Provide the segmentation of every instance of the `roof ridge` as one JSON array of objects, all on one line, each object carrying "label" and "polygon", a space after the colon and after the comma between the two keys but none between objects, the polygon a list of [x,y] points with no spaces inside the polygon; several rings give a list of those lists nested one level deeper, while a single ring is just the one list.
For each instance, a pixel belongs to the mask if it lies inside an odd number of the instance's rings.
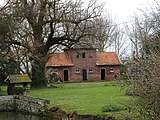
[{"label": "roof ridge", "polygon": [[96,52],[108,53],[117,53],[115,52],[108,52],[102,51],[98,51]]}]

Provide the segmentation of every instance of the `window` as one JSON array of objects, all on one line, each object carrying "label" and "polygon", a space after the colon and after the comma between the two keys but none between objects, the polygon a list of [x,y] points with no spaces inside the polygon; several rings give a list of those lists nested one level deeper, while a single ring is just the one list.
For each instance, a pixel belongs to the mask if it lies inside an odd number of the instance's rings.
[{"label": "window", "polygon": [[53,74],[53,70],[51,68],[50,73],[51,74]]},{"label": "window", "polygon": [[93,68],[91,66],[89,69],[89,73],[93,73]]},{"label": "window", "polygon": [[76,73],[80,73],[80,69],[76,69],[75,72]]},{"label": "window", "polygon": [[89,58],[92,58],[94,56],[90,55],[89,54]]},{"label": "window", "polygon": [[87,54],[83,53],[82,54],[82,58],[83,58],[87,57],[85,55]]},{"label": "window", "polygon": [[110,68],[110,73],[114,73],[114,68]]},{"label": "window", "polygon": [[81,54],[80,56],[80,53],[77,53],[76,58],[80,58]]}]

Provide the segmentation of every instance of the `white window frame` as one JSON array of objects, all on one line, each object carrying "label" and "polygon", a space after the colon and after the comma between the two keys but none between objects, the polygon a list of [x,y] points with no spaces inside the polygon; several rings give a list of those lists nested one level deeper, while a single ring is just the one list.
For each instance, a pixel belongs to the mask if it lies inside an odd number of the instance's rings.
[{"label": "white window frame", "polygon": [[110,69],[110,73],[114,73],[114,68],[112,66]]},{"label": "white window frame", "polygon": [[93,73],[93,68],[91,66],[88,70],[89,73]]},{"label": "white window frame", "polygon": [[80,74],[80,69],[78,67],[75,71],[76,74]]}]

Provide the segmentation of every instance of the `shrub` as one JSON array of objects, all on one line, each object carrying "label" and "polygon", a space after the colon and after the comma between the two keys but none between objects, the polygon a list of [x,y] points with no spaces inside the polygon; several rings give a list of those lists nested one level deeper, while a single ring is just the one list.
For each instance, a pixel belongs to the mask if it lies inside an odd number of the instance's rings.
[{"label": "shrub", "polygon": [[131,96],[139,96],[138,90],[134,88],[128,88],[126,91],[126,95]]},{"label": "shrub", "polygon": [[102,112],[114,112],[118,111],[127,110],[127,107],[125,105],[117,104],[106,104],[106,105],[102,107]]},{"label": "shrub", "polygon": [[17,95],[22,95],[23,93],[23,87],[15,87],[14,90],[14,94]]},{"label": "shrub", "polygon": [[109,82],[104,85],[105,87],[112,86],[120,86],[120,83],[118,82]]},{"label": "shrub", "polygon": [[54,88],[60,88],[64,86],[64,85],[60,83],[61,84],[49,84],[49,86],[47,87]]}]

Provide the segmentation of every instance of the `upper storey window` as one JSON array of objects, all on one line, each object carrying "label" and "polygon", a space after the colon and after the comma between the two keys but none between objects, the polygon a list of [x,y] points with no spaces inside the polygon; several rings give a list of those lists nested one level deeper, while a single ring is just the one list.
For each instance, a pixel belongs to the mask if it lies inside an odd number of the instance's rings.
[{"label": "upper storey window", "polygon": [[76,54],[78,55],[75,57],[80,58],[80,54]]},{"label": "upper storey window", "polygon": [[86,54],[84,53],[82,53],[82,58],[86,58]]},{"label": "upper storey window", "polygon": [[90,55],[89,54],[89,58],[92,58],[94,56]]},{"label": "upper storey window", "polygon": [[79,68],[75,70],[75,73],[80,73],[80,69]]},{"label": "upper storey window", "polygon": [[76,58],[80,58],[81,54],[80,56],[80,53],[77,53]]}]

